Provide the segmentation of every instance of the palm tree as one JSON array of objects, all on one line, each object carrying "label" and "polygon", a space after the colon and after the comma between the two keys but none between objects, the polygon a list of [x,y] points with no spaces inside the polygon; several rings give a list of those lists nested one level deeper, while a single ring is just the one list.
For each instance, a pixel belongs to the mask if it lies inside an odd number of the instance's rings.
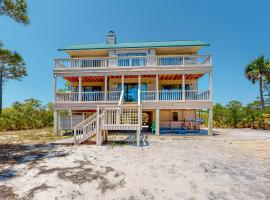
[{"label": "palm tree", "polygon": [[259,82],[260,99],[262,111],[265,111],[265,105],[263,91],[263,80],[265,79],[269,79],[270,71],[270,62],[263,57],[265,56],[260,56],[254,60],[249,64],[246,66],[245,73],[246,78],[252,82],[254,85],[258,80]]}]

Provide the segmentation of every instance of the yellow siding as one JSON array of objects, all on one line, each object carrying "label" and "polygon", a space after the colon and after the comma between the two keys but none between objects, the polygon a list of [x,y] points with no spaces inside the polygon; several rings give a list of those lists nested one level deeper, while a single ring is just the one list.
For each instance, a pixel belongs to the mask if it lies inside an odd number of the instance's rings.
[{"label": "yellow siding", "polygon": [[[141,81],[142,83],[146,83],[147,85],[147,90],[150,91],[154,91],[156,87],[155,84],[155,78],[142,78]],[[121,78],[116,78],[114,79],[110,79],[109,82],[109,90],[114,91],[112,90],[117,90],[119,82],[120,84],[121,82]],[[182,80],[159,80],[159,90],[160,90],[162,85],[167,84],[182,84]],[[197,90],[197,80],[186,80],[186,84],[191,84],[191,90]],[[138,83],[138,78],[125,78],[124,82],[127,83]]]},{"label": "yellow siding", "polygon": [[[82,82],[82,86],[101,86],[103,91],[104,89],[104,82]],[[72,85],[72,87],[77,86],[78,88],[78,82],[74,82],[70,85]]]},{"label": "yellow siding", "polygon": [[[121,84],[121,78],[111,78],[109,79],[108,88],[109,86],[108,90],[111,91],[116,91],[118,88],[118,84]],[[155,78],[142,78],[141,81],[142,83],[146,83],[147,85],[147,90],[150,91],[154,91],[156,87],[155,84]],[[159,80],[159,90],[161,90],[162,85],[169,84],[182,84],[182,80]],[[104,81],[102,82],[82,82],[82,86],[101,86],[103,91],[104,89]],[[197,90],[198,88],[198,84],[197,80],[186,80],[186,84],[191,84],[191,90]],[[138,83],[138,78],[125,78],[124,82],[127,83]],[[78,82],[71,82],[72,86],[78,86]]]},{"label": "yellow siding", "polygon": [[[173,112],[178,112],[178,121],[180,122],[186,120],[196,120],[196,110],[188,110],[176,109],[174,110],[160,110],[160,122],[172,122],[173,120]],[[155,121],[155,111],[153,111],[153,121]]]}]

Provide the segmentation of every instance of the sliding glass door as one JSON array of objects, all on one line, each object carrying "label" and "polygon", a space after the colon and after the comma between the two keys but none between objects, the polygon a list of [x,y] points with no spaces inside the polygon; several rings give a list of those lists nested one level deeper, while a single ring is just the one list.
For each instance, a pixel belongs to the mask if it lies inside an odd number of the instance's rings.
[{"label": "sliding glass door", "polygon": [[[136,83],[125,83],[124,86],[124,100],[127,102],[137,102],[138,100],[138,84]],[[146,83],[142,83],[141,86],[141,91],[145,91],[147,90],[147,86]],[[118,91],[121,91],[121,85],[119,82],[118,87]]]}]

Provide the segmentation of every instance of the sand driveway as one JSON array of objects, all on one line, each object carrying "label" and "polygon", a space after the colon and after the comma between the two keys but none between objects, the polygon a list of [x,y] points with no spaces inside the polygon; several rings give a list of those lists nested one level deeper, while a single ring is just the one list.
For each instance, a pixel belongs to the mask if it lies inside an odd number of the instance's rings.
[{"label": "sand driveway", "polygon": [[2,145],[0,159],[0,199],[91,199],[186,199],[190,200],[219,199],[270,199],[270,132],[245,129],[215,129],[216,136],[175,137],[167,136],[149,138],[149,145],[142,148],[130,146],[104,146],[86,145],[78,146],[22,145]]}]

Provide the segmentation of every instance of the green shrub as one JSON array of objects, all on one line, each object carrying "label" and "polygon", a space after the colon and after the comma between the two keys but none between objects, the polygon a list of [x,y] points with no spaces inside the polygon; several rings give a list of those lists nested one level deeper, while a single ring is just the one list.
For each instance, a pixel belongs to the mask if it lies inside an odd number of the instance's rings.
[{"label": "green shrub", "polygon": [[[256,101],[245,106],[240,103],[242,102],[236,101],[230,101],[226,106],[222,106],[222,105],[218,103],[213,106],[213,126],[217,128],[269,128],[270,109],[268,107],[268,113],[264,113],[262,112],[260,107],[260,103]],[[208,121],[206,112],[203,112],[201,116],[204,120],[204,125],[207,126],[207,121]]]},{"label": "green shrub", "polygon": [[41,102],[35,99],[28,99],[23,102],[17,102],[13,103],[10,107],[6,108],[3,109],[2,115],[0,115],[0,131],[13,130],[19,130],[30,129],[48,127],[53,125],[53,107],[52,103],[47,104],[49,105],[43,106]]}]

